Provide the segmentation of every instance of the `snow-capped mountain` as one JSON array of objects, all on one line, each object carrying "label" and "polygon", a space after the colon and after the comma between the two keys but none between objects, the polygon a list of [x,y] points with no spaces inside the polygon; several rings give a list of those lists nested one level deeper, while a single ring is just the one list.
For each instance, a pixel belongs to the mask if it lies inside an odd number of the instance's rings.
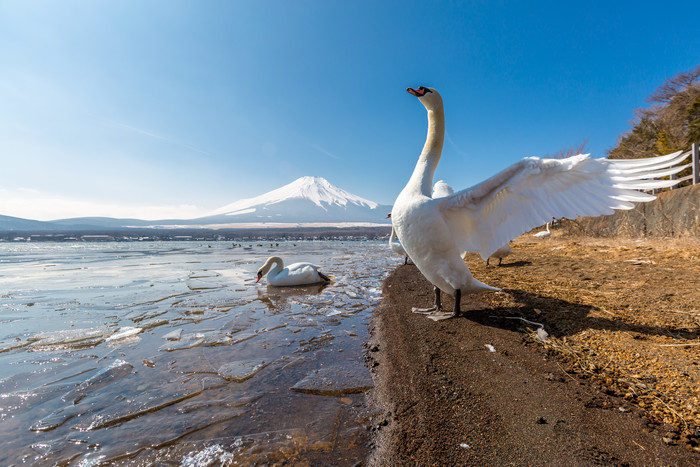
[{"label": "snow-capped mountain", "polygon": [[240,200],[226,205],[201,218],[181,220],[176,219],[149,221],[134,219],[96,218],[76,218],[42,222],[0,215],[0,232],[15,231],[90,231],[125,230],[142,228],[174,229],[187,228],[238,228],[283,227],[292,225],[296,227],[331,226],[345,227],[360,226],[390,225],[390,221],[384,217],[391,211],[391,206],[381,205],[348,192],[332,184],[322,177],[307,177],[300,178],[285,186],[253,198]]},{"label": "snow-capped mountain", "polygon": [[282,187],[256,197],[233,202],[211,212],[208,216],[195,220],[201,223],[326,223],[341,223],[356,222],[388,224],[385,218],[391,207],[381,205],[348,192],[332,184],[322,177],[304,176]]}]

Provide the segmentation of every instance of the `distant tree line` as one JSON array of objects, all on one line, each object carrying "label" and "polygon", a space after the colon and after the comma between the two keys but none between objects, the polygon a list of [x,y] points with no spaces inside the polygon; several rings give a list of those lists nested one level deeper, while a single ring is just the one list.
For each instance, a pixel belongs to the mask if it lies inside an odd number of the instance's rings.
[{"label": "distant tree line", "polygon": [[643,109],[636,109],[632,129],[619,137],[617,146],[607,152],[610,158],[626,159],[648,157],[659,154],[666,154],[681,150],[685,151],[690,149],[692,143],[700,141],[700,65],[696,68],[668,79],[646,100],[652,105]]}]

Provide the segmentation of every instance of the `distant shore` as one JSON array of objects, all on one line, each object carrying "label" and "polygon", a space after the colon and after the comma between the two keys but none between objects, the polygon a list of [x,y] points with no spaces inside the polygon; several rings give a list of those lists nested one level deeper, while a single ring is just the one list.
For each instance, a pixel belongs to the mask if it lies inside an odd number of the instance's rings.
[{"label": "distant shore", "polygon": [[[143,228],[125,229],[77,230],[68,229],[59,231],[16,230],[0,231],[0,241],[158,241],[233,241],[237,242],[260,241],[348,240],[375,240],[388,238],[391,230],[390,226],[358,227],[330,227],[326,226],[310,227],[261,228],[211,229],[184,228],[178,229],[147,229]],[[85,240],[85,237],[112,237],[107,239]]]}]

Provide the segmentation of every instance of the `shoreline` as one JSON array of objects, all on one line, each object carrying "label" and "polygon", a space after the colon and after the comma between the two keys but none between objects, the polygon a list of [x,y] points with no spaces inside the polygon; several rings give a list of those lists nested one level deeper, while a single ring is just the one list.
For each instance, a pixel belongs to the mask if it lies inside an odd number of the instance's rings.
[{"label": "shoreline", "polygon": [[[673,427],[648,422],[646,412],[637,405],[596,384],[565,371],[565,363],[556,352],[546,348],[521,326],[522,322],[503,318],[519,314],[488,294],[463,296],[462,317],[436,323],[409,311],[412,306],[427,306],[433,301],[432,287],[412,265],[398,267],[383,283],[383,302],[374,310],[370,325],[370,339],[367,359],[376,385],[369,395],[372,404],[381,411],[372,427],[375,449],[369,460],[369,465],[645,465],[698,465],[700,456],[689,443],[685,449],[676,442],[663,442],[666,431],[673,433]],[[452,307],[451,297],[445,297],[445,307]]]}]

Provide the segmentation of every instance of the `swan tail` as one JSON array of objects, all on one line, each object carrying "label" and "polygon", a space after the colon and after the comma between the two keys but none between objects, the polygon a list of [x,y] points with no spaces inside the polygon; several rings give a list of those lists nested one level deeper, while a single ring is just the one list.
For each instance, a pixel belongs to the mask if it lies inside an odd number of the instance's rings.
[{"label": "swan tail", "polygon": [[503,291],[499,288],[490,286],[481,282],[474,278],[472,278],[470,282],[466,287],[462,289],[462,292],[474,293],[477,292],[498,292]]}]

